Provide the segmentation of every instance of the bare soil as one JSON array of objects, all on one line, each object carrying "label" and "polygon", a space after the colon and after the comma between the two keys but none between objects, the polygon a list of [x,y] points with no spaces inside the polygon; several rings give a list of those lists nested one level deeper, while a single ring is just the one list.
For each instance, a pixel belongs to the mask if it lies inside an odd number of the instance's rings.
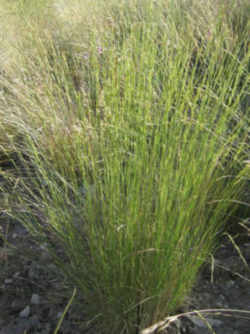
[{"label": "bare soil", "polygon": [[[0,334],[49,334],[53,333],[73,291],[73,287],[69,287],[52,262],[45,245],[38,245],[33,242],[31,237],[23,226],[2,214],[0,218],[0,227],[5,237],[0,240]],[[201,334],[212,333],[209,324],[217,334],[250,334],[250,235],[249,230],[243,228],[234,233],[234,241],[239,248],[232,244],[228,237],[223,238],[220,246],[211,262],[205,265],[191,295],[187,299],[180,312],[207,309],[228,309],[215,315],[214,312],[206,315],[207,323],[196,314],[192,314],[181,317],[165,330],[165,333],[178,334]],[[88,329],[81,327],[87,305],[82,300],[79,308],[76,302],[72,304],[64,320],[58,333],[63,334],[69,334],[94,333],[93,329]],[[249,311],[249,313],[232,312],[230,309]],[[246,227],[250,221],[245,220]]]}]

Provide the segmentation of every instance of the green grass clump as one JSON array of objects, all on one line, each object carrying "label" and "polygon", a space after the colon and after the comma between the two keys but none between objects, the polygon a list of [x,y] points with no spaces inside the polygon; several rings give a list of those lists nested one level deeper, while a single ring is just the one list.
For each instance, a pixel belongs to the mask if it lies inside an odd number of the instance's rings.
[{"label": "green grass clump", "polygon": [[[25,155],[25,177],[19,177],[17,195],[20,218],[38,240],[47,242],[58,265],[87,302],[88,320],[95,319],[102,333],[135,333],[176,311],[190,291],[201,266],[215,246],[218,237],[225,227],[228,218],[236,209],[247,178],[248,168],[244,162],[247,158],[249,133],[247,105],[241,103],[247,99],[249,54],[246,28],[242,24],[244,11],[236,9],[226,16],[226,7],[212,7],[213,1],[200,5],[195,2],[149,1],[111,1],[107,4],[100,1],[92,9],[96,16],[85,21],[87,11],[80,12],[77,22],[65,28],[64,16],[55,15],[53,23],[39,26],[28,22],[24,33],[25,50],[20,46],[21,71],[14,64],[16,79],[11,71],[0,83],[4,89],[0,104],[0,115],[7,115],[1,125],[5,130],[5,135],[0,144],[18,150],[21,159]],[[11,128],[22,124],[21,145],[12,135]],[[205,14],[210,18],[208,28]],[[214,16],[215,9],[221,14]]]}]

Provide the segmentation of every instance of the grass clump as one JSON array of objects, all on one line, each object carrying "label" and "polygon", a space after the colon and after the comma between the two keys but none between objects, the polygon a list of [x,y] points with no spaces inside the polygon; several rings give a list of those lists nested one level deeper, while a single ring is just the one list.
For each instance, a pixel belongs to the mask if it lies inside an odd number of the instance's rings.
[{"label": "grass clump", "polygon": [[[190,291],[202,264],[212,250],[229,217],[236,209],[246,181],[246,166],[243,161],[247,159],[249,134],[247,107],[240,104],[247,99],[249,53],[245,29],[241,24],[242,16],[235,10],[228,16],[213,17],[212,0],[204,8],[195,2],[147,1],[112,2],[105,4],[100,0],[92,10],[98,15],[86,22],[84,11],[78,22],[65,30],[65,23],[58,18],[43,31],[39,25],[27,25],[25,52],[21,57],[22,71],[16,69],[16,78],[8,77],[2,80],[3,94],[0,103],[0,114],[8,113],[1,125],[5,130],[8,143],[21,157],[25,154],[26,176],[18,178],[19,190],[15,207],[20,207],[20,218],[40,242],[46,240],[58,265],[87,302],[88,319],[96,319],[102,333],[136,333],[176,311]],[[22,147],[11,134],[12,124],[22,124]],[[211,31],[206,28],[205,11],[213,18]]]}]

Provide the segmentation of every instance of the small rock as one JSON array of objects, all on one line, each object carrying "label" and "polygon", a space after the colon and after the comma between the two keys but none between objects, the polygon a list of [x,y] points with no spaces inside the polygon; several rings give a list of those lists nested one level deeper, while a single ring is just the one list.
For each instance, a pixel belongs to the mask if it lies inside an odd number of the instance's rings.
[{"label": "small rock", "polygon": [[209,323],[212,327],[218,327],[223,325],[223,321],[216,319],[207,318],[207,319]]},{"label": "small rock", "polygon": [[192,323],[196,326],[202,328],[207,328],[209,323],[212,327],[218,327],[222,325],[223,323],[222,321],[214,319],[208,318],[204,319],[204,320],[197,316],[190,316],[189,318]]},{"label": "small rock", "polygon": [[30,306],[28,305],[19,313],[19,317],[23,318],[27,318],[29,316],[30,312]]},{"label": "small rock", "polygon": [[40,248],[45,251],[49,250],[48,249],[48,244],[46,243],[44,243],[40,245]]},{"label": "small rock", "polygon": [[5,279],[4,283],[7,284],[11,284],[13,281],[13,279]]},{"label": "small rock", "polygon": [[57,319],[61,318],[61,317],[63,314],[62,310],[61,312],[58,312],[56,316]]},{"label": "small rock", "polygon": [[206,322],[200,318],[196,316],[191,316],[187,318],[189,318],[189,319],[195,326],[203,328],[207,328]]},{"label": "small rock", "polygon": [[31,301],[30,300],[31,304],[38,305],[40,304],[40,296],[37,294],[32,294]]}]

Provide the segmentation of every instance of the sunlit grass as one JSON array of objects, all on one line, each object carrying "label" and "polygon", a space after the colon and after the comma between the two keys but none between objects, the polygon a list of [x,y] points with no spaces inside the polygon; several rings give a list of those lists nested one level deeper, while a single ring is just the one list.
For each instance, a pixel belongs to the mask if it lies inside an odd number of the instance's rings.
[{"label": "sunlit grass", "polygon": [[[136,333],[176,311],[190,291],[202,264],[216,245],[216,241],[238,204],[242,190],[249,175],[245,162],[249,148],[249,129],[247,103],[249,53],[247,38],[247,26],[243,26],[244,12],[236,8],[229,16],[226,5],[213,6],[213,0],[203,5],[190,1],[173,2],[169,1],[97,2],[91,10],[96,16],[87,19],[86,11],[70,5],[53,17],[53,10],[44,3],[43,14],[37,22],[35,6],[22,7],[15,11],[17,18],[25,14],[24,30],[20,36],[24,41],[17,46],[19,64],[14,62],[0,81],[2,92],[0,103],[1,128],[0,147],[4,158],[17,150],[22,164],[14,164],[19,172],[14,196],[15,206],[11,214],[17,215],[40,242],[46,240],[57,264],[86,300],[89,320],[95,319],[104,333]],[[71,20],[66,24],[72,13],[77,13],[77,21]],[[43,20],[48,13],[51,20]]]}]

